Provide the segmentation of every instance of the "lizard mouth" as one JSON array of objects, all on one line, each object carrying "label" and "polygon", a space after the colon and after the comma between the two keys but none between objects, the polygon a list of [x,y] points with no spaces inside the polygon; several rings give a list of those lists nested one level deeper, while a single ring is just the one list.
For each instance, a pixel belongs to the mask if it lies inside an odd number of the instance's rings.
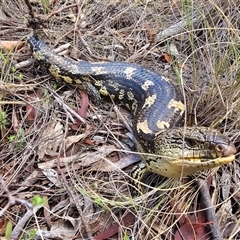
[{"label": "lizard mouth", "polygon": [[220,157],[213,159],[197,157],[190,157],[184,158],[180,160],[177,160],[174,162],[182,164],[193,165],[198,166],[196,165],[202,166],[217,167],[224,164],[227,164],[235,160],[235,156],[233,153],[232,155],[225,157]]}]

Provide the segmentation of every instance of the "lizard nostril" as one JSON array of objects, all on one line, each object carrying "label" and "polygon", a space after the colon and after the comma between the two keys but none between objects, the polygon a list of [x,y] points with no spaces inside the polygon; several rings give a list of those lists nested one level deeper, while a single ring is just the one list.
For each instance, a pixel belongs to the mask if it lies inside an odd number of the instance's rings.
[{"label": "lizard nostril", "polygon": [[231,145],[217,144],[215,148],[218,153],[222,156],[225,157],[230,156],[236,153],[236,149],[234,145],[232,143]]},{"label": "lizard nostril", "polygon": [[220,144],[217,144],[215,148],[216,150],[216,151],[220,152],[224,152],[226,150],[224,146]]}]

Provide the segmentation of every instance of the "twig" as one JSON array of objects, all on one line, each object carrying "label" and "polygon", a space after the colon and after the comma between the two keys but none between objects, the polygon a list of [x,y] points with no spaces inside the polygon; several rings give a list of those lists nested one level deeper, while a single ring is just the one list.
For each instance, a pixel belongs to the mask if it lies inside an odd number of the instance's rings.
[{"label": "twig", "polygon": [[19,236],[24,228],[24,227],[29,220],[32,216],[35,213],[41,208],[43,207],[41,206],[37,206],[33,208],[29,208],[22,218],[20,219],[14,228],[12,232],[11,239],[12,240],[19,239]]},{"label": "twig", "polygon": [[61,98],[56,95],[57,94],[53,92],[53,95],[55,99],[59,104],[60,105],[62,106],[66,113],[70,113],[71,115],[69,115],[69,117],[74,124],[75,122],[73,118],[72,115],[74,116],[80,121],[83,123],[86,123],[85,119],[84,119],[80,116],[73,110],[67,105],[63,102]]},{"label": "twig", "polygon": [[211,230],[212,238],[212,240],[221,240],[223,239],[222,236],[219,226],[217,222],[217,218],[215,212],[215,207],[212,206],[211,198],[209,192],[209,188],[208,188],[206,180],[200,179],[200,177],[197,181],[198,187],[200,188],[201,198],[202,196],[202,201],[201,201],[203,206],[206,210],[206,217],[208,222],[213,222],[213,223],[208,225]]},{"label": "twig", "polygon": [[29,1],[30,0],[24,0],[29,10],[29,12],[30,16],[34,19],[36,15]]},{"label": "twig", "polygon": [[65,6],[61,8],[57,9],[59,10],[54,11],[49,14],[43,19],[41,19],[41,15],[37,15],[34,11],[33,8],[30,3],[29,0],[24,0],[29,10],[29,12],[30,16],[34,19],[35,18],[46,21],[54,15],[55,15],[64,10],[70,8],[78,6],[78,3],[75,3],[71,5]]},{"label": "twig", "polygon": [[119,110],[117,106],[116,105],[113,107],[113,111],[114,110],[118,117],[126,128],[127,128],[129,132],[133,133],[132,129],[127,122],[125,118]]},{"label": "twig", "polygon": [[127,59],[126,58],[126,62],[132,62],[136,61],[136,59],[140,58],[146,51],[146,50],[150,45],[150,43],[148,43],[146,44],[131,56]]},{"label": "twig", "polygon": [[59,10],[54,11],[47,15],[48,16],[44,19],[47,20],[53,16],[53,15],[57,14],[62,11],[69,8],[77,7],[78,5],[78,3],[76,3],[71,5],[65,6],[64,7],[57,9]]},{"label": "twig", "polygon": [[117,142],[121,147],[121,148],[125,149],[124,145],[123,145],[115,135],[116,134],[113,134],[111,130],[108,128],[107,124],[106,124],[99,118],[97,113],[91,105],[90,106],[89,105],[90,109],[94,112],[97,117],[102,123],[104,127],[111,135]]},{"label": "twig", "polygon": [[79,196],[77,197],[76,195],[69,185],[59,163],[59,161],[58,160],[57,165],[58,171],[60,172],[63,183],[69,194],[69,196],[72,200],[76,207],[79,213],[81,219],[84,226],[89,240],[94,240],[94,239],[91,233],[91,230],[87,221],[86,218],[83,213],[81,204],[79,200]]},{"label": "twig", "polygon": [[0,178],[0,185],[3,191],[5,192],[8,199],[8,203],[5,206],[0,212],[0,218],[9,207],[17,202],[18,202],[28,207],[28,208],[32,208],[32,205],[28,202],[24,200],[16,198],[13,196],[12,195],[6,185],[4,180],[3,179],[1,175]]},{"label": "twig", "polygon": [[83,38],[81,35],[80,31],[76,31],[78,32],[78,36],[83,45],[87,50],[90,56],[101,61],[108,61],[108,59],[105,59],[97,56],[93,54],[90,48],[87,43]]},{"label": "twig", "polygon": [[189,25],[190,24],[192,25],[200,21],[204,17],[197,12],[194,12],[191,17],[187,16],[188,17],[185,17],[177,23],[176,23],[172,25],[166,29],[165,29],[157,34],[156,39],[158,42],[161,41],[165,40],[166,38],[174,36],[181,33],[186,32],[187,28]]}]

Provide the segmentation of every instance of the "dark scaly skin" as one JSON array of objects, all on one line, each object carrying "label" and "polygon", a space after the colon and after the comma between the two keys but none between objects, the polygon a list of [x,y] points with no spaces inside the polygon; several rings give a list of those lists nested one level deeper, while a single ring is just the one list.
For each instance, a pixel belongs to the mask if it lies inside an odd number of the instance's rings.
[{"label": "dark scaly skin", "polygon": [[41,65],[45,66],[54,77],[62,80],[72,85],[78,86],[91,95],[97,95],[95,89],[102,95],[111,97],[122,102],[134,115],[134,121],[133,128],[138,150],[141,154],[143,161],[136,167],[133,173],[133,177],[140,180],[146,171],[153,172],[164,176],[177,178],[195,173],[201,170],[209,169],[229,163],[235,159],[236,148],[232,142],[225,136],[218,131],[210,128],[202,127],[183,127],[182,119],[185,109],[180,92],[171,82],[145,67],[138,65],[122,62],[103,62],[93,63],[81,61],[77,62],[60,56],[52,51],[41,41],[30,35],[28,42],[33,52],[33,56],[38,60]]}]

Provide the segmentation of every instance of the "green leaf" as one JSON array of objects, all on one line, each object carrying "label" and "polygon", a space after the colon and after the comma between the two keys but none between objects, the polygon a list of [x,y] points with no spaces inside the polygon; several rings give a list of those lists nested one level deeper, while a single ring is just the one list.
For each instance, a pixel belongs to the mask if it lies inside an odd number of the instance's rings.
[{"label": "green leaf", "polygon": [[7,224],[6,228],[5,237],[7,240],[10,240],[11,239],[12,231],[12,222],[9,221]]},{"label": "green leaf", "polygon": [[44,198],[38,195],[35,195],[32,200],[33,207],[34,206],[42,206],[43,205],[45,201]]}]

